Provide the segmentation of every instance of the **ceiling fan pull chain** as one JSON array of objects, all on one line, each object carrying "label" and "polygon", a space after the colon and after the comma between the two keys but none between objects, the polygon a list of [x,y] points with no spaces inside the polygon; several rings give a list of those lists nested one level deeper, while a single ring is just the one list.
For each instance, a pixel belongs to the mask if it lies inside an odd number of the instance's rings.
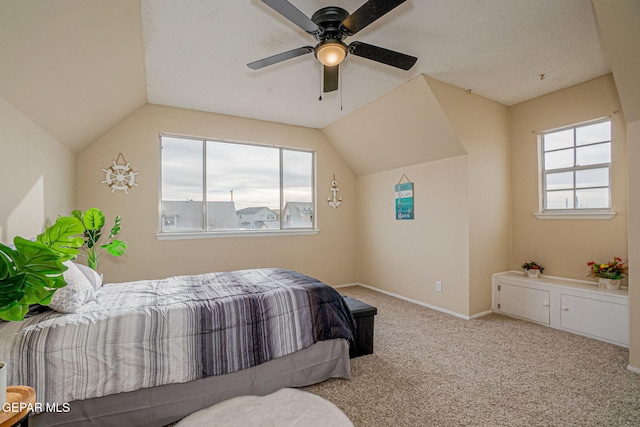
[{"label": "ceiling fan pull chain", "polygon": [[342,112],[343,108],[343,81],[342,70],[339,69],[339,76],[340,94],[340,109]]},{"label": "ceiling fan pull chain", "polygon": [[319,97],[319,101],[321,101],[323,100],[322,95],[323,86],[322,88],[323,82],[323,68],[322,64],[320,64],[319,69],[320,74],[319,85],[319,93],[320,93]]}]

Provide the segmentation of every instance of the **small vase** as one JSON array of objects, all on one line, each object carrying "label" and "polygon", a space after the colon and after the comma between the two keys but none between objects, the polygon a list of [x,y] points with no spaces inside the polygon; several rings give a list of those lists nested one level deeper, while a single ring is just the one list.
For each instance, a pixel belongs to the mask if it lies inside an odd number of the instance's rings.
[{"label": "small vase", "polygon": [[532,278],[538,278],[540,274],[540,270],[538,269],[527,269],[526,272],[527,277]]},{"label": "small vase", "polygon": [[613,279],[599,278],[599,287],[603,289],[620,289],[620,284],[621,280],[617,279]]}]

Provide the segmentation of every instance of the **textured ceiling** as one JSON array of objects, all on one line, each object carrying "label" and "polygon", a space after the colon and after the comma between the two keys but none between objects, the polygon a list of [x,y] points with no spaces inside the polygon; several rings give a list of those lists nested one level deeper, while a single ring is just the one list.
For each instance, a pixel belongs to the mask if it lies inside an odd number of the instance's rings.
[{"label": "textured ceiling", "polygon": [[[148,100],[152,103],[216,112],[312,127],[322,128],[373,100],[419,74],[424,74],[505,104],[510,105],[600,76],[610,71],[599,40],[590,0],[476,0],[409,0],[346,41],[358,40],[419,57],[417,64],[407,72],[351,55],[341,65],[342,91],[325,94],[320,102],[320,66],[311,53],[255,72],[246,63],[302,46],[316,44],[313,38],[258,0],[225,2],[206,0],[179,1],[169,0],[142,0],[142,19],[146,58]],[[290,0],[292,4],[309,17],[319,8],[332,5],[354,12],[365,0]]]},{"label": "textured ceiling", "polygon": [[[146,102],[320,128],[324,128],[421,73],[508,105],[580,83],[611,71],[601,47],[591,0],[409,0],[346,41],[358,40],[419,57],[417,64],[407,72],[350,55],[342,65],[342,90],[325,95],[320,102],[320,65],[311,54],[256,71],[247,68],[247,63],[291,49],[314,44],[314,39],[260,1],[171,0],[0,0],[0,95],[51,135],[77,153]],[[615,76],[619,86],[624,76],[637,76],[637,71],[626,59],[635,54],[625,41],[625,31],[616,31],[607,53],[616,57],[621,73]],[[318,9],[332,4],[353,12],[366,0],[291,0],[292,4],[308,16]],[[635,78],[626,77],[625,93],[634,87]],[[602,2],[605,11],[624,2]],[[606,22],[610,30],[617,30],[615,16]]]},{"label": "textured ceiling", "polygon": [[0,95],[52,136],[75,152],[79,152],[119,122],[146,103],[146,81],[139,2],[130,0],[0,0]]}]

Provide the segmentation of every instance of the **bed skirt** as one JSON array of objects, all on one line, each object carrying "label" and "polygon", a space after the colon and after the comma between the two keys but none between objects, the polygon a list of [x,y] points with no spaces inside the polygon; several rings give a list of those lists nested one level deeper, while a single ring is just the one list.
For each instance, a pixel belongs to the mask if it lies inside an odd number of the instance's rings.
[{"label": "bed skirt", "polygon": [[158,427],[172,423],[196,411],[240,395],[265,395],[285,387],[300,387],[321,382],[329,378],[339,378],[350,379],[349,343],[344,338],[325,341],[320,341],[307,348],[286,356],[272,360],[257,366],[229,374],[209,377],[185,383],[167,385],[79,401],[69,402],[69,412],[44,412],[30,417],[30,425],[34,427],[55,426],[123,426],[128,425]]}]

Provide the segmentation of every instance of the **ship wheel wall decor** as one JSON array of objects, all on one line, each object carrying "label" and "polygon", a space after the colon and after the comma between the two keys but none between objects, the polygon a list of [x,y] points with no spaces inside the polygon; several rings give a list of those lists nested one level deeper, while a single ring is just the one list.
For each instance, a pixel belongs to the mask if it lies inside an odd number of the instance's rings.
[{"label": "ship wheel wall decor", "polygon": [[[128,190],[134,186],[139,186],[135,181],[139,172],[134,172],[131,168],[129,163],[127,163],[122,153],[119,153],[117,158],[109,168],[105,169],[103,167],[102,171],[105,172],[105,180],[101,182],[107,184],[111,189],[112,194],[117,190],[124,191],[128,195]],[[117,163],[121,160],[122,158],[122,163]]]}]

